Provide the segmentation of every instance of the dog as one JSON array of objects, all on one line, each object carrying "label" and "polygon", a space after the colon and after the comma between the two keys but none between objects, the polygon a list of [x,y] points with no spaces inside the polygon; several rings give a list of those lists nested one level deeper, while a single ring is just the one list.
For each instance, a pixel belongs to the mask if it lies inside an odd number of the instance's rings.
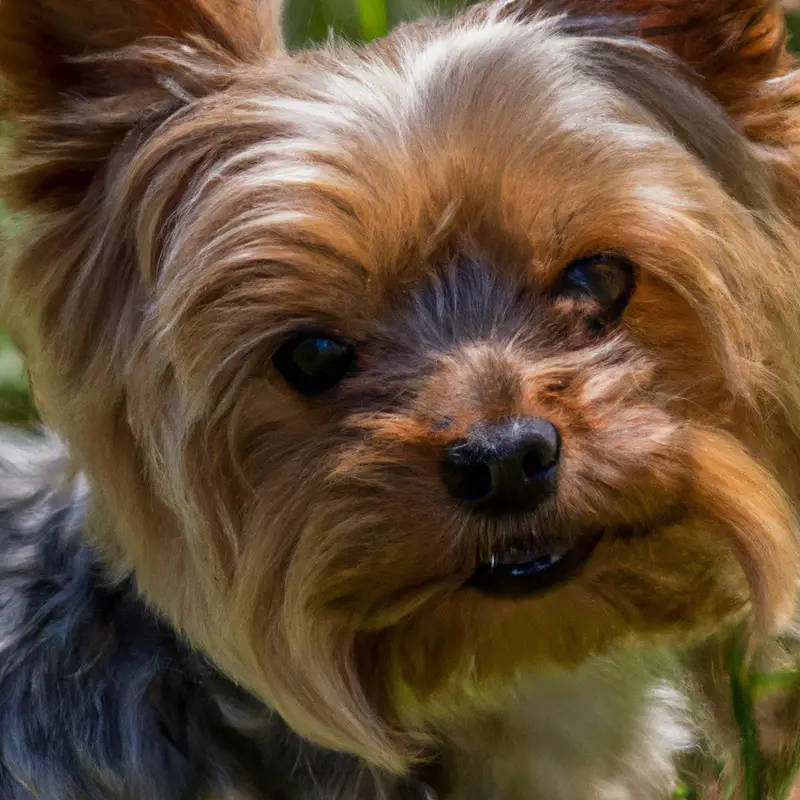
[{"label": "dog", "polygon": [[48,432],[3,434],[0,488],[0,794],[4,800],[266,799],[647,800],[670,797],[692,757],[736,751],[718,656],[736,645],[752,663],[791,636],[798,571],[797,509],[800,496],[800,85],[778,2],[760,0],[490,0],[449,19],[423,18],[363,47],[340,42],[290,54],[282,41],[278,6],[243,0],[0,0],[0,81],[8,142],[2,162],[2,197],[17,217],[3,248],[3,308],[9,331],[27,359]]}]

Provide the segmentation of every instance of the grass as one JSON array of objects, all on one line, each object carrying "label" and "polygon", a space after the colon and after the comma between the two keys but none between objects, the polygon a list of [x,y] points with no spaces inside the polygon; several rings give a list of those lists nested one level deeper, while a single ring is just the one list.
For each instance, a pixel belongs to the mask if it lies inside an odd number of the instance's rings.
[{"label": "grass", "polygon": [[[758,675],[749,670],[743,651],[733,648],[729,660],[731,708],[740,732],[740,762],[735,770],[737,774],[721,794],[715,794],[713,800],[787,800],[800,768],[800,751],[796,748],[783,754],[782,763],[766,763],[755,719],[758,703],[777,693],[796,693],[800,684],[800,667],[776,674]],[[285,24],[287,38],[293,46],[299,46],[326,38],[331,30],[352,40],[367,40],[381,36],[399,22],[417,16],[431,4],[422,0],[291,0],[287,9]],[[36,420],[36,412],[30,395],[24,361],[6,335],[0,333],[0,421],[23,425]],[[675,792],[673,800],[705,800],[701,786],[684,785]],[[800,13],[789,15],[789,31],[800,42]],[[458,0],[441,0],[437,6],[445,12],[462,4]],[[9,222],[0,204],[0,231],[8,228]],[[719,774],[729,773],[719,764]]]},{"label": "grass", "polygon": [[36,413],[30,396],[24,360],[5,334],[0,333],[0,420],[18,424],[30,422],[35,419]]}]

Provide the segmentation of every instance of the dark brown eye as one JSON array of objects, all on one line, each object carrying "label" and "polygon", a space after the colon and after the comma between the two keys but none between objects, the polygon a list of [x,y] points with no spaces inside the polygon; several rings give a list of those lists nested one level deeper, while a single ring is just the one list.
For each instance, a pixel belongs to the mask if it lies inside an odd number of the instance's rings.
[{"label": "dark brown eye", "polygon": [[578,260],[569,265],[561,274],[554,284],[551,291],[553,297],[570,301],[584,312],[592,329],[600,330],[619,319],[629,301],[634,288],[634,269],[631,262],[619,256],[604,254]]},{"label": "dark brown eye", "polygon": [[323,393],[334,388],[352,369],[355,359],[355,347],[339,339],[326,336],[305,334],[293,337],[285,342],[274,355],[273,362],[276,368],[292,388],[300,394],[311,396]]}]

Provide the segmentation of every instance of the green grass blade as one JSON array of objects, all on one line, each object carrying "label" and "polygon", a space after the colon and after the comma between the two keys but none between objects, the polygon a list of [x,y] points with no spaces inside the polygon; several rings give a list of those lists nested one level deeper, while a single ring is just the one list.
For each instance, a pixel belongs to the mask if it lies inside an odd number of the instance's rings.
[{"label": "green grass blade", "polygon": [[386,0],[356,0],[362,38],[367,41],[382,37],[388,32],[388,13]]},{"label": "green grass blade", "polygon": [[729,673],[732,708],[740,735],[742,767],[745,793],[743,800],[766,800],[764,793],[764,767],[755,712],[755,703],[749,680],[747,665],[743,647],[737,642],[731,649]]}]

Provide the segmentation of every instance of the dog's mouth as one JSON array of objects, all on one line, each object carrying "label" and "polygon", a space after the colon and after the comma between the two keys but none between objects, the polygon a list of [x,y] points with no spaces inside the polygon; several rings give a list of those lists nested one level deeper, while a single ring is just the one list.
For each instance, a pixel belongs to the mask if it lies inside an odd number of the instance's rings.
[{"label": "dog's mouth", "polygon": [[487,557],[481,559],[466,585],[488,595],[523,598],[551,589],[576,577],[591,556],[603,535],[603,530],[581,536],[578,542],[573,545],[543,553],[530,542],[517,542],[494,549]]}]

